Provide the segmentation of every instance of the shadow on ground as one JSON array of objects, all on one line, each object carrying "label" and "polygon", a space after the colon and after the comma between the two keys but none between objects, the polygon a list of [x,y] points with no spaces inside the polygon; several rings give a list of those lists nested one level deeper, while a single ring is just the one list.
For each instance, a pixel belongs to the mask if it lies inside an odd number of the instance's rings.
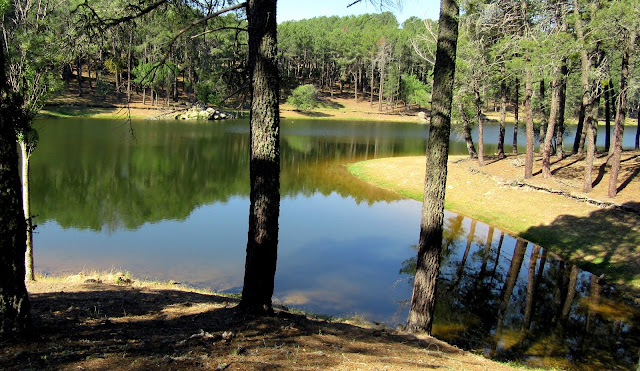
[{"label": "shadow on ground", "polygon": [[[235,369],[320,368],[343,367],[345,359],[372,356],[384,358],[382,362],[396,368],[438,368],[461,351],[434,339],[419,340],[412,336],[394,334],[384,329],[366,329],[356,326],[309,319],[301,315],[280,311],[276,317],[264,318],[249,317],[235,310],[236,300],[219,296],[172,290],[151,290],[102,284],[83,285],[85,291],[59,292],[31,295],[34,334],[28,340],[5,340],[0,343],[0,370],[49,369],[162,369],[183,370],[196,368],[213,369]],[[457,363],[475,368],[483,363],[458,359]]]},{"label": "shadow on ground", "polygon": [[[537,242],[542,246],[550,248],[561,255],[575,261],[580,267],[597,275],[604,274],[608,282],[624,285],[636,298],[640,297],[640,240],[640,215],[635,212],[626,211],[614,208],[598,209],[585,217],[579,217],[568,215],[561,215],[549,225],[542,225],[530,228],[520,236]],[[622,205],[630,210],[640,210],[640,203],[634,202],[629,202]],[[581,241],[590,241],[586,245]]]}]

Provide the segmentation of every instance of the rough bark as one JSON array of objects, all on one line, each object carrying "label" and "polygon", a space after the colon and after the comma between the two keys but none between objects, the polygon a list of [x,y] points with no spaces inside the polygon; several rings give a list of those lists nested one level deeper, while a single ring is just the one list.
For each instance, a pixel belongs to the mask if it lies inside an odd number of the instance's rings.
[{"label": "rough bark", "polygon": [[578,123],[576,129],[575,137],[572,152],[574,154],[583,154],[583,149],[585,134],[584,128],[585,114],[585,107],[582,101],[581,103],[578,115]]},{"label": "rough bark", "polygon": [[29,180],[30,156],[27,143],[23,140],[18,140],[19,144],[21,156],[22,171],[21,173],[23,210],[26,223],[26,251],[25,258],[26,280],[33,281],[35,280],[33,252],[33,226],[30,208],[30,191]]},{"label": "rough bark", "polygon": [[30,328],[30,309],[28,296],[24,280],[25,276],[26,224],[21,204],[22,198],[18,166],[18,157],[16,149],[16,130],[18,126],[26,124],[26,117],[20,108],[21,103],[9,90],[6,84],[6,77],[4,48],[0,48],[0,227],[0,292],[0,337],[24,332]]},{"label": "rough bark", "polygon": [[514,116],[514,121],[515,119],[513,134],[513,148],[512,150],[513,154],[518,154],[518,137],[519,115],[519,92],[520,86],[519,79],[515,78],[515,93]]},{"label": "rough bark", "polygon": [[548,115],[546,110],[545,103],[546,96],[545,87],[545,83],[544,79],[539,82],[540,106],[539,104],[540,120],[540,127],[538,141],[538,149],[541,155],[543,151],[544,147],[544,143],[546,136],[546,131],[548,123],[547,120]]},{"label": "rough bark", "polygon": [[451,123],[451,115],[458,29],[459,6],[457,0],[443,0],[441,3],[436,58],[433,75],[434,79],[432,94],[432,111],[429,137],[427,141],[425,186],[416,274],[407,326],[410,331],[431,333],[434,315],[438,273],[441,257],[444,211],[444,202],[446,186],[448,151]]},{"label": "rough bark", "polygon": [[610,78],[607,85],[604,89],[605,99],[605,146],[604,151],[609,152],[611,144],[611,108],[610,104],[611,98],[611,86],[612,82]]},{"label": "rough bark", "polygon": [[272,313],[272,299],[277,258],[278,232],[278,224],[280,201],[280,170],[279,101],[279,79],[277,63],[276,0],[249,0],[247,4],[247,12],[249,43],[249,66],[252,96],[250,118],[250,198],[249,227],[243,291],[239,307],[249,312],[260,314]]},{"label": "rough bark", "polygon": [[544,146],[542,158],[542,174],[544,178],[551,178],[550,162],[552,145],[559,108],[560,92],[560,71],[558,67],[552,82],[552,94],[549,118],[548,127],[546,132],[546,136],[544,140]]},{"label": "rough bark", "polygon": [[507,96],[507,92],[504,68],[505,70],[504,63],[501,66],[502,75],[502,79],[500,85],[501,100],[500,101],[500,124],[498,141],[497,148],[497,154],[498,158],[505,158],[504,147],[506,124],[506,112]]},{"label": "rough bark", "polygon": [[534,128],[532,107],[531,103],[532,89],[532,77],[530,71],[526,71],[525,86],[525,96],[524,103],[526,115],[526,134],[527,140],[526,147],[525,170],[524,178],[527,179],[531,178],[533,173],[534,145]]},{"label": "rough bark", "polygon": [[561,74],[559,104],[558,119],[557,124],[556,147],[556,154],[559,160],[562,160],[564,157],[564,145],[565,123],[566,98],[567,86],[567,78],[568,70],[566,60],[564,57],[561,66]]},{"label": "rough bark", "polygon": [[624,126],[624,122],[626,118],[627,94],[627,86],[630,74],[629,68],[630,64],[630,59],[633,54],[636,36],[634,31],[631,36],[627,46],[622,53],[619,100],[617,103],[614,138],[613,145],[614,145],[613,152],[611,156],[611,161],[610,178],[608,192],[608,196],[612,198],[617,196],[617,184],[622,151],[622,143]]},{"label": "rough bark", "polygon": [[471,133],[471,129],[470,120],[465,110],[462,102],[459,102],[459,109],[460,113],[463,123],[463,133],[465,142],[471,159],[477,158],[478,157],[473,141]]},{"label": "rough bark", "polygon": [[478,86],[476,86],[475,91],[475,98],[476,118],[478,126],[478,160],[479,166],[484,166],[484,150],[483,127],[483,123],[484,123],[482,115],[482,102]]}]

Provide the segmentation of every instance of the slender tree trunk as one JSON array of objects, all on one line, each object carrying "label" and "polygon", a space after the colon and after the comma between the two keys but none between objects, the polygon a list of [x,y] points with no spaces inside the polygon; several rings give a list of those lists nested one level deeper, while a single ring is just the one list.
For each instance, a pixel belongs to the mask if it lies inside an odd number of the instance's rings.
[{"label": "slender tree trunk", "polygon": [[560,86],[559,107],[556,138],[557,140],[556,153],[559,160],[562,160],[564,157],[564,144],[565,122],[566,99],[567,77],[568,71],[567,67],[566,58],[563,59],[561,66],[561,79]]},{"label": "slender tree trunk", "polygon": [[544,143],[546,136],[546,131],[548,123],[547,120],[547,113],[545,107],[545,83],[544,79],[539,82],[540,104],[540,112],[541,116],[538,142],[538,149],[541,155],[544,148]]},{"label": "slender tree trunk", "polygon": [[636,126],[636,140],[635,144],[633,148],[636,149],[640,149],[640,104],[638,104],[638,108],[637,119],[638,123]]},{"label": "slender tree trunk", "polygon": [[612,198],[617,196],[617,184],[622,151],[622,142],[623,138],[624,122],[626,118],[627,94],[627,84],[630,74],[629,68],[631,55],[633,55],[636,35],[636,33],[632,31],[629,42],[622,55],[620,83],[620,89],[619,100],[617,103],[617,109],[615,123],[614,144],[610,174],[610,179],[608,191],[608,196]]},{"label": "slender tree trunk", "polygon": [[82,88],[82,66],[81,59],[79,56],[76,60],[77,79],[78,87],[78,96],[82,98],[83,93]]},{"label": "slender tree trunk", "polygon": [[519,80],[517,77],[515,80],[515,96],[514,115],[515,123],[514,121],[513,140],[513,146],[512,153],[518,155],[518,136],[519,114],[519,93],[520,85]]},{"label": "slender tree trunk", "polygon": [[544,178],[551,178],[550,162],[552,142],[555,131],[555,126],[557,119],[559,109],[560,91],[560,69],[558,68],[555,72],[552,83],[552,94],[551,103],[548,126],[545,139],[542,160],[542,174]]},{"label": "slender tree trunk", "polygon": [[30,155],[25,140],[18,140],[21,154],[22,172],[21,171],[22,180],[22,188],[23,208],[26,225],[26,253],[25,257],[26,261],[25,265],[26,273],[26,280],[33,281],[35,280],[33,257],[33,227],[30,206],[30,190],[29,181]]},{"label": "slender tree trunk", "polygon": [[579,109],[578,120],[572,152],[574,154],[578,154],[582,155],[585,135],[584,120],[585,122],[585,111],[586,109],[582,101]]},{"label": "slender tree trunk", "polygon": [[502,79],[500,85],[501,100],[500,103],[500,124],[498,141],[497,150],[497,154],[498,158],[505,158],[504,150],[504,146],[506,126],[506,115],[507,95],[505,67],[503,63],[500,68],[502,72]]},{"label": "slender tree trunk", "polygon": [[609,75],[609,80],[607,85],[604,89],[605,99],[605,146],[604,150],[609,153],[611,142],[611,106],[610,108],[611,95],[610,94],[612,81]]},{"label": "slender tree trunk", "polygon": [[374,87],[374,83],[375,65],[375,60],[372,56],[371,73],[370,93],[370,107],[373,107]]},{"label": "slender tree trunk", "polygon": [[524,102],[526,115],[526,135],[527,139],[526,148],[525,171],[524,179],[528,179],[531,178],[533,173],[534,145],[534,130],[533,115],[531,103],[532,89],[532,78],[531,73],[528,69],[526,72],[525,85],[525,98]]},{"label": "slender tree trunk", "polygon": [[476,119],[478,126],[478,160],[479,166],[484,166],[484,150],[483,131],[483,127],[482,106],[481,108],[482,103],[480,93],[477,85],[474,90],[475,98]]},{"label": "slender tree trunk", "polygon": [[465,110],[462,102],[459,102],[459,107],[460,113],[463,123],[463,132],[466,145],[471,159],[477,158],[478,157],[473,141],[471,133],[471,129],[470,120]]},{"label": "slender tree trunk", "polygon": [[382,110],[382,106],[384,87],[385,73],[385,69],[386,67],[384,59],[387,57],[383,56],[382,66],[380,67],[380,71],[379,92],[379,98],[378,96],[379,104],[379,112],[383,111]]},{"label": "slender tree trunk", "polygon": [[416,274],[407,326],[410,331],[431,333],[435,308],[436,292],[442,245],[444,210],[444,202],[446,186],[448,151],[451,123],[451,113],[458,31],[459,6],[457,0],[442,0],[441,4],[436,57],[433,76],[434,80],[432,94],[432,111],[429,137],[427,141],[425,186]]},{"label": "slender tree trunk", "polygon": [[249,227],[243,291],[239,307],[249,312],[261,314],[272,312],[272,299],[277,258],[278,234],[278,223],[280,203],[280,179],[279,78],[277,62],[277,47],[276,0],[249,0],[246,10],[248,23],[249,45],[249,68],[252,93],[250,119],[251,131],[250,170],[250,200]]},{"label": "slender tree trunk", "polygon": [[127,103],[131,103],[131,82],[132,60],[132,55],[133,33],[133,27],[130,31],[129,40],[129,45],[127,59]]},{"label": "slender tree trunk", "polygon": [[0,185],[2,190],[0,194],[0,268],[0,337],[24,332],[30,328],[30,308],[28,295],[24,281],[25,277],[26,225],[21,203],[22,199],[18,166],[18,157],[16,149],[16,122],[26,125],[26,120],[20,107],[16,107],[15,102],[7,98],[11,93],[7,83],[4,48],[0,48]]}]

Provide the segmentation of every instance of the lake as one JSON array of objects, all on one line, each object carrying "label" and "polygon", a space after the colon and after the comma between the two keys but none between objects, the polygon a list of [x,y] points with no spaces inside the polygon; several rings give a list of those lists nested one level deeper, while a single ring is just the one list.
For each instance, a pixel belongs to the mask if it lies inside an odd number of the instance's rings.
[{"label": "lake", "polygon": [[[248,121],[232,120],[221,123],[190,123],[171,121],[134,121],[132,125],[119,120],[43,119],[36,122],[41,141],[32,158],[32,209],[36,217],[35,254],[36,270],[51,275],[110,269],[129,271],[134,277],[176,281],[224,292],[240,292],[243,280],[249,204]],[[347,164],[367,159],[424,154],[428,126],[406,123],[356,123],[314,120],[282,120],[281,208],[279,249],[274,298],[275,303],[336,317],[356,315],[393,326],[406,322],[419,233],[420,203],[362,183],[347,172]],[[511,237],[486,225],[447,211],[444,254],[433,335],[458,346],[501,360],[514,360],[531,365],[576,368],[632,368],[637,363],[640,334],[638,309],[618,298],[616,290],[538,246]],[[497,126],[486,126],[487,154],[496,150]],[[451,153],[465,153],[466,145],[456,135],[451,142]],[[623,145],[633,145],[633,133],[628,129]]]}]

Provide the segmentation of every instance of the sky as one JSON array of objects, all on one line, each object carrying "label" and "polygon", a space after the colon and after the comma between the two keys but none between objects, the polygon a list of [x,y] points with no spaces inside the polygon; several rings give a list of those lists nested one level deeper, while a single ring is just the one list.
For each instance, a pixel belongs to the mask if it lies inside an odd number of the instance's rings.
[{"label": "sky", "polygon": [[[305,19],[322,16],[338,16],[355,15],[380,12],[380,8],[371,4],[370,0],[364,0],[357,4],[347,8],[347,5],[355,0],[278,0],[277,5],[277,21],[280,23],[289,20],[296,20]],[[385,9],[394,13],[400,25],[408,18],[412,16],[437,20],[439,13],[440,0],[403,0],[401,9],[395,8]],[[379,0],[375,0],[372,2],[379,2]]]}]

